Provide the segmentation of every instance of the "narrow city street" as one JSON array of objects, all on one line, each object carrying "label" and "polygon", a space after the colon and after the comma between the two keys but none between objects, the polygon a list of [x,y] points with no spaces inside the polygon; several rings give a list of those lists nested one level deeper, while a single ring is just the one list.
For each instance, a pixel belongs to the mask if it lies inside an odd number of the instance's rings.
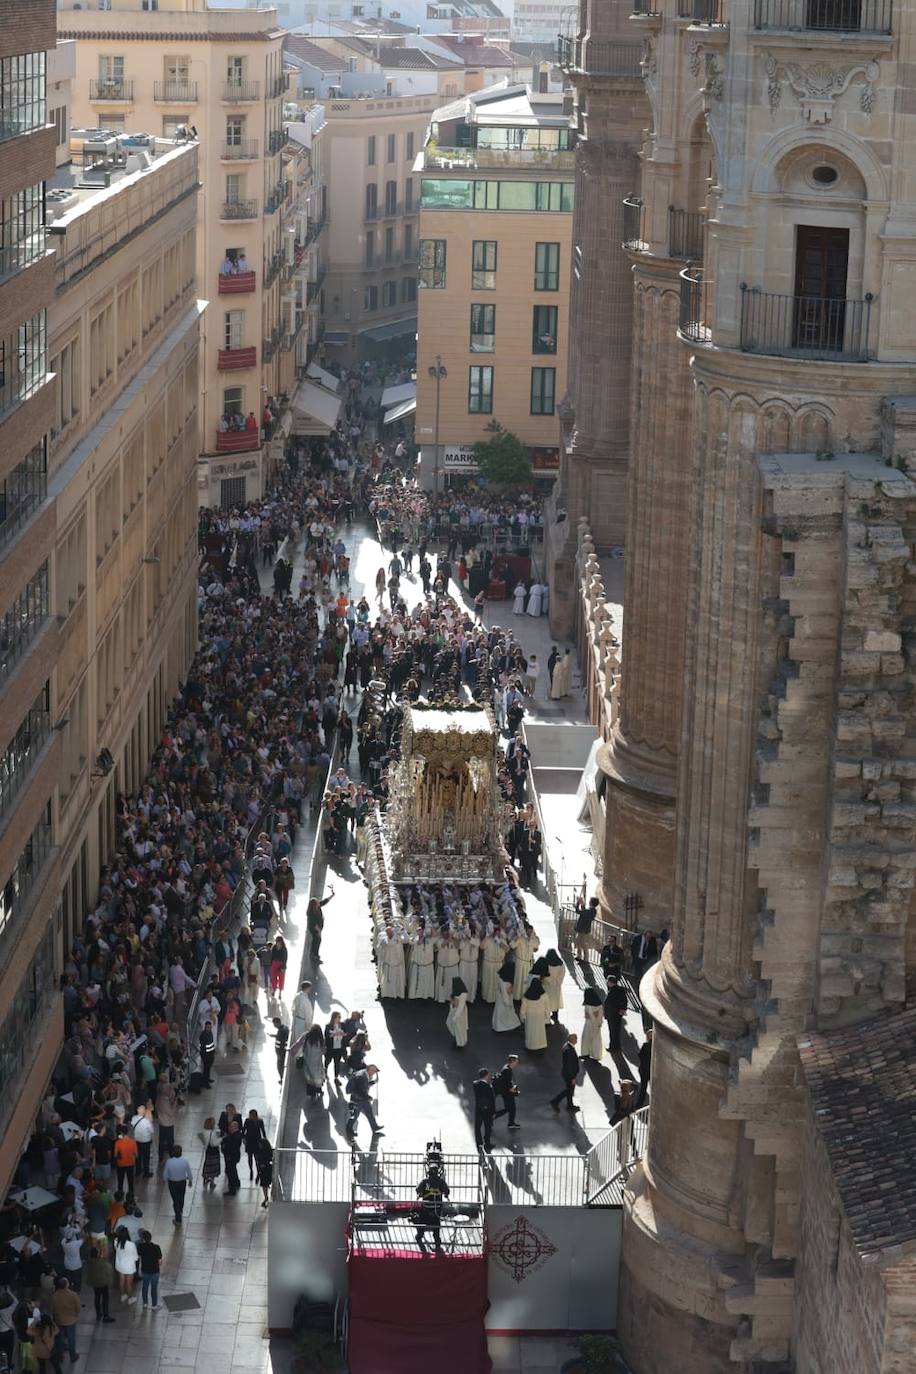
[{"label": "narrow city street", "polygon": [[[161,1311],[115,1305],[115,1323],[98,1326],[85,1303],[76,1341],[89,1374],[212,1374],[215,1361],[230,1374],[286,1369],[291,1352],[290,1341],[267,1336],[267,1257],[269,1216],[243,1162],[241,1192],[225,1198],[221,1178],[213,1191],[201,1185],[203,1123],[232,1102],[243,1115],[255,1107],[279,1149],[345,1150],[346,1097],[330,1083],[329,1106],[306,1105],[303,1078],[295,1066],[287,1069],[288,1103],[283,1122],[273,1040],[267,1032],[273,1014],[289,1022],[289,1009],[305,959],[305,917],[315,839],[314,815],[305,807],[292,858],[296,882],[283,932],[291,953],[285,990],[280,1000],[262,993],[246,1049],[239,1055],[217,1054],[213,1088],[188,1098],[175,1134],[195,1174],[182,1228],[173,1227],[169,1195],[159,1177],[137,1184],[143,1222],[163,1250]],[[583,977],[568,960],[561,1025],[550,1032],[550,1049],[537,1056],[525,1053],[521,1031],[497,1036],[490,1027],[492,1007],[480,1001],[470,1008],[470,1042],[465,1052],[456,1052],[445,1028],[445,1006],[412,1000],[384,1006],[377,1000],[365,888],[352,852],[321,862],[318,891],[336,891],[327,908],[320,974],[315,978],[316,1020],[323,1024],[333,1010],[364,1009],[375,1061],[380,1068],[379,1117],[387,1129],[378,1145],[390,1151],[421,1151],[430,1135],[439,1135],[447,1151],[474,1151],[471,1081],[482,1063],[496,1070],[510,1051],[519,1052],[519,1133],[512,1138],[496,1124],[494,1169],[516,1180],[518,1155],[580,1153],[607,1130],[612,1089],[636,1060],[638,1016],[623,1039],[627,1062],[590,1064],[578,1094],[580,1117],[556,1116],[547,1103],[558,1087],[559,1052],[566,1029],[581,1029]],[[495,1370],[558,1369],[567,1344],[492,1336],[491,1351]],[[341,530],[351,556],[351,594],[372,596],[376,571],[389,561],[368,524]],[[545,662],[551,645],[546,618],[513,616],[509,600],[486,607],[487,624],[509,624],[527,654],[535,650]],[[582,693],[577,690],[562,703],[537,700],[529,711],[532,719],[583,721]],[[547,903],[533,892],[527,902],[543,951],[556,943],[554,920]],[[401,582],[410,607],[421,597],[417,575]],[[293,587],[299,583],[301,544],[294,562]],[[283,1178],[283,1154],[277,1154],[278,1176]]]}]

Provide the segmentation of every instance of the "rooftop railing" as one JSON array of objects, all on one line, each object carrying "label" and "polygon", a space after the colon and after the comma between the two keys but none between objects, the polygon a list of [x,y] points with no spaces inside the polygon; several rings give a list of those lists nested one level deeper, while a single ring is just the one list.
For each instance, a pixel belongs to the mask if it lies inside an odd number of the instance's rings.
[{"label": "rooftop railing", "polygon": [[705,214],[701,212],[690,212],[670,206],[668,213],[669,245],[668,251],[671,258],[702,262],[704,255]]},{"label": "rooftop railing", "polygon": [[642,199],[636,196],[629,196],[623,200],[623,233],[622,246],[626,249],[633,251],[640,251],[646,247],[643,235],[643,223],[644,207]]},{"label": "rooftop railing", "polygon": [[684,338],[697,343],[711,343],[711,281],[698,269],[686,268],[680,274],[680,293],[679,332]]}]

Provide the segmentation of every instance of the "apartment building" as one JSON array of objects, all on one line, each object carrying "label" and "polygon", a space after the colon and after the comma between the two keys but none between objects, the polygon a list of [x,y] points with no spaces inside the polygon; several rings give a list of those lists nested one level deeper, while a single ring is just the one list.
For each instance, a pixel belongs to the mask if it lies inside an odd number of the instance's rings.
[{"label": "apartment building", "polygon": [[55,172],[55,130],[47,115],[47,52],[55,43],[55,18],[52,0],[17,0],[5,7],[0,32],[0,214],[0,643],[0,1061],[0,1184],[7,1182],[51,1070],[62,1035],[60,1000],[55,994],[60,951],[56,940],[59,876],[56,785],[61,747],[60,734],[54,730],[53,674],[61,639],[53,601],[54,503],[49,496],[47,438],[53,416],[53,386],[48,362],[47,313],[54,294],[54,257],[47,247],[44,218],[44,181]]},{"label": "apartment building", "polygon": [[[303,317],[302,284],[291,287],[290,268],[310,231],[294,203],[285,151],[283,39],[274,8],[209,9],[203,0],[160,0],[156,8],[142,7],[138,0],[111,0],[104,10],[88,10],[77,0],[60,0],[59,37],[76,39],[73,119],[79,125],[173,136],[178,130],[191,129],[199,145],[201,194],[198,270],[199,290],[214,304],[207,313],[201,343],[201,503],[243,501],[261,492],[273,455],[261,424],[266,398],[280,395],[294,370],[302,332],[295,322]],[[254,416],[254,428],[243,427],[248,416]]]},{"label": "apartment building", "polygon": [[[560,96],[534,94],[526,85],[473,93],[435,112],[421,160],[416,434],[420,449],[422,484],[435,490],[477,470],[472,449],[494,419],[517,435],[529,451],[535,476],[551,481],[559,465],[559,404],[565,392],[572,223],[574,139]],[[430,368],[445,368],[447,376],[431,377]]]},{"label": "apartment building", "polygon": [[154,159],[136,155],[123,172],[98,174],[74,164],[56,176],[50,240],[55,249],[56,294],[48,316],[48,350],[53,380],[53,407],[48,438],[48,483],[56,508],[55,547],[46,587],[57,638],[51,682],[52,718],[58,744],[56,808],[61,942],[65,950],[82,921],[114,842],[116,794],[138,788],[160,735],[165,714],[196,648],[197,441],[199,418],[199,332],[204,303],[197,300],[196,241],[199,183],[197,146],[166,144]]},{"label": "apartment building", "polygon": [[417,324],[417,258],[419,195],[413,168],[439,97],[433,94],[354,97],[327,100],[324,163],[328,176],[329,235],[327,273],[324,285],[325,346],[336,349],[340,359],[350,361],[387,352],[413,350]]}]

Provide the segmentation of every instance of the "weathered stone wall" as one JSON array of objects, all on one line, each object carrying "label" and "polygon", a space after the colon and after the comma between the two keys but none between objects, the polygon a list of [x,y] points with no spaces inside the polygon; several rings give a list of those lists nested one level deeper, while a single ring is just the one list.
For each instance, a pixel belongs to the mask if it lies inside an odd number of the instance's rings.
[{"label": "weathered stone wall", "polygon": [[[829,1157],[817,1133],[809,1107],[803,1128],[801,1191],[802,1196],[801,1229],[793,1351],[798,1374],[881,1374],[896,1367],[883,1361],[887,1303],[878,1265],[864,1266],[856,1253],[831,1176]],[[913,1370],[914,1349],[911,1345],[907,1363],[895,1366],[900,1370]]]}]

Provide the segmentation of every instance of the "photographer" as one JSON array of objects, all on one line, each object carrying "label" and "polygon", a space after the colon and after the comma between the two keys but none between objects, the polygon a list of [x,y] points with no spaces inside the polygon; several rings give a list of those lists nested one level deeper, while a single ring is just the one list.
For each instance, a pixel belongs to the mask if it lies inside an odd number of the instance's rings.
[{"label": "photographer", "polygon": [[421,1202],[417,1216],[416,1239],[421,1250],[425,1252],[425,1234],[428,1229],[433,1232],[434,1244],[437,1254],[442,1252],[440,1231],[443,1212],[450,1191],[443,1174],[441,1164],[429,1160],[424,1178],[417,1184],[416,1193]]},{"label": "photographer", "polygon": [[518,1055],[511,1054],[493,1080],[493,1089],[495,1094],[502,1099],[503,1106],[495,1112],[494,1120],[504,1115],[508,1115],[508,1128],[513,1131],[521,1129],[516,1122],[516,1099],[519,1094],[519,1089],[514,1081],[514,1070],[518,1063]]}]

